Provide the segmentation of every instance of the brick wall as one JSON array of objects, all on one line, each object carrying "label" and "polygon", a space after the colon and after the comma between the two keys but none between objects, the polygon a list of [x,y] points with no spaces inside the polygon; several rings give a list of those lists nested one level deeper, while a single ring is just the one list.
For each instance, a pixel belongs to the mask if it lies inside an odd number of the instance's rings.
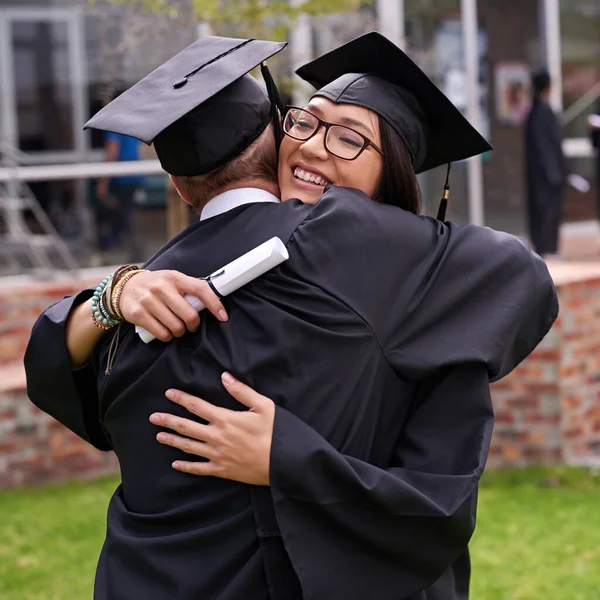
[{"label": "brick wall", "polygon": [[600,465],[600,280],[591,280],[565,286],[561,291],[561,299],[563,306],[563,313],[560,324],[561,350],[559,378],[560,383],[561,417],[560,423],[563,461],[572,464],[585,463],[591,461]]},{"label": "brick wall", "polygon": [[110,272],[108,268],[92,275],[87,271],[83,271],[80,277],[71,278],[57,281],[32,283],[17,281],[13,284],[11,278],[7,278],[0,289],[0,366],[10,364],[21,361],[29,338],[32,326],[39,315],[49,306],[63,297],[77,292],[84,288],[96,285]]},{"label": "brick wall", "polygon": [[492,386],[492,391],[496,420],[489,462],[490,466],[520,466],[533,463],[553,464],[560,461],[562,457],[560,430],[561,413],[560,398],[560,388],[558,378],[560,359],[560,337],[558,324],[531,355],[510,375]]},{"label": "brick wall", "polygon": [[600,265],[579,266],[566,264],[552,269],[559,292],[561,314],[553,329],[531,356],[506,378],[492,386],[496,423],[490,458],[490,466],[516,466],[540,463],[561,463],[577,465],[600,465]]},{"label": "brick wall", "polygon": [[[559,292],[562,313],[557,323],[533,354],[508,377],[493,385],[492,392],[497,417],[490,458],[490,467],[525,465],[539,463],[600,464],[600,264],[565,264],[551,267]],[[63,295],[81,289],[102,279],[105,271],[99,271],[93,275],[83,273],[81,277],[72,281],[20,285],[11,289],[0,287],[0,347],[3,353],[0,365],[0,488],[80,477],[93,477],[117,471],[118,465],[113,455],[96,451],[30,404],[26,396],[22,356],[33,323],[42,309]]]},{"label": "brick wall", "polygon": [[64,278],[58,281],[33,283],[16,278],[5,278],[0,285],[0,489],[24,485],[63,481],[74,478],[94,478],[118,471],[118,464],[113,454],[99,452],[30,403],[26,394],[25,377],[22,360],[33,324],[43,310],[64,296],[96,284],[112,269],[108,268],[82,271],[79,276]]},{"label": "brick wall", "polygon": [[94,478],[118,472],[118,464],[113,453],[106,453],[98,451],[30,403],[26,395],[23,368],[18,366],[0,368],[1,379],[0,384],[0,489],[25,485],[64,481],[75,478]]}]

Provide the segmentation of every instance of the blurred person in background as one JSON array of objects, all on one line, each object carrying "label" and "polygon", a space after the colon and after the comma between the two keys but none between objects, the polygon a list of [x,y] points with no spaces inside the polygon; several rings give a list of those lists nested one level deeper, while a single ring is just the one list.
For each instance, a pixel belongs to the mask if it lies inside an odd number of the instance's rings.
[{"label": "blurred person in background", "polygon": [[541,70],[532,74],[533,104],[525,122],[525,151],[528,223],[530,238],[537,253],[547,259],[559,259],[558,248],[559,230],[562,213],[564,192],[569,172],[567,162],[562,150],[562,136],[560,122],[548,102],[551,89],[551,79],[547,70]]},{"label": "blurred person in background", "polygon": [[[98,232],[98,248],[102,256],[110,253],[109,263],[117,258],[112,256],[113,250],[119,253],[118,259],[124,259],[130,261],[135,261],[141,258],[139,243],[139,237],[136,231],[134,215],[136,193],[144,185],[145,177],[137,175],[128,175],[119,177],[99,179],[96,186],[96,220]],[[106,132],[105,137],[105,161],[110,162],[136,161],[141,159],[140,148],[140,141],[132,137],[116,133]],[[113,95],[113,100],[120,95],[120,91]],[[96,262],[103,262],[101,256],[95,259]]]}]

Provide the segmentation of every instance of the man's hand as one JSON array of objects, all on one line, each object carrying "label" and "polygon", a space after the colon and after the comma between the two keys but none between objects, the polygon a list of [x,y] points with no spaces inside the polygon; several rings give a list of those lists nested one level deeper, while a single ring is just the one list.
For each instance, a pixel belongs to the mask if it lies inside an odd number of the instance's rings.
[{"label": "man's hand", "polygon": [[182,297],[187,294],[198,297],[209,311],[220,321],[227,321],[228,316],[220,300],[205,281],[190,277],[176,271],[164,270],[162,271],[145,271],[135,275],[124,285],[119,304],[120,311],[127,322],[141,326],[161,341],[168,342],[174,337],[182,337],[187,330],[196,331],[201,323],[199,313]]},{"label": "man's hand", "polygon": [[269,485],[270,456],[275,415],[275,405],[273,401],[233,378],[229,373],[223,373],[222,382],[229,393],[250,410],[244,411],[235,411],[215,406],[199,398],[177,390],[167,390],[166,397],[206,421],[207,425],[169,414],[155,413],[149,418],[152,423],[180,434],[161,432],[156,435],[160,443],[179,449],[187,453],[209,459],[202,462],[175,461],[172,468],[193,475],[218,477],[252,485]]}]

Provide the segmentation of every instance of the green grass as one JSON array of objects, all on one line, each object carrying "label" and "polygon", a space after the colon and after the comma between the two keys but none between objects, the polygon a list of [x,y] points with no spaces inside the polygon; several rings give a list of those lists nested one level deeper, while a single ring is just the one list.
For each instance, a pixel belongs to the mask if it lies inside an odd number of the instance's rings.
[{"label": "green grass", "polygon": [[[583,469],[527,469],[527,470],[487,473],[480,493],[479,524],[472,546],[474,575],[471,600],[599,600],[600,593],[600,476]],[[0,493],[0,599],[5,600],[82,600],[91,598],[94,572],[104,534],[106,510],[109,498],[117,483],[113,478],[97,482],[23,491]]]},{"label": "green grass", "polygon": [[92,598],[94,572],[104,536],[108,501],[117,484],[115,480],[109,479],[92,483],[68,485],[37,490],[0,493],[0,592],[0,599],[5,600],[86,600]]},{"label": "green grass", "polygon": [[472,600],[599,600],[600,594],[600,474],[583,469],[558,468],[553,470],[531,469],[486,474],[482,487],[478,515],[478,525],[472,545],[473,563]]}]

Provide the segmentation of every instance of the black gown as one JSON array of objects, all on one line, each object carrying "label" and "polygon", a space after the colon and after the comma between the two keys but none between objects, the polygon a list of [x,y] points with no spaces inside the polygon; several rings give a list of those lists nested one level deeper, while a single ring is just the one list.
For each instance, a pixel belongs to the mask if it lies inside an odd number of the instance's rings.
[{"label": "black gown", "polygon": [[528,224],[531,241],[539,255],[556,254],[558,250],[559,231],[562,214],[564,190],[569,172],[567,163],[562,150],[562,136],[559,120],[548,103],[538,98],[534,102],[525,124],[525,148]]},{"label": "black gown", "polygon": [[[25,359],[30,400],[100,449],[115,449],[123,478],[110,503],[106,537],[97,572],[95,594],[98,600],[175,598],[179,600],[298,600],[447,600],[467,598],[469,577],[468,544],[475,525],[477,486],[487,455],[493,422],[489,382],[506,374],[529,354],[550,328],[558,312],[556,291],[544,263],[517,238],[480,227],[447,225],[375,203],[357,191],[331,187],[314,207],[293,201],[280,204],[249,204],[191,226],[149,260],[149,269],[176,269],[195,277],[206,275],[276,234],[285,242],[291,256],[288,261],[224,300],[230,319],[223,325],[205,313],[199,331],[169,342],[142,344],[131,325],[122,325],[112,373],[105,373],[111,330],[96,347],[92,364],[71,373],[64,341],[64,323],[70,308],[91,292],[63,300],[46,311],[35,325]],[[231,409],[243,409],[223,389],[219,376],[226,369],[276,402],[269,487],[253,487],[226,480],[191,476],[171,469],[171,462],[186,455],[158,443],[148,417],[155,410],[191,416],[164,398],[164,390],[174,386]]]}]

